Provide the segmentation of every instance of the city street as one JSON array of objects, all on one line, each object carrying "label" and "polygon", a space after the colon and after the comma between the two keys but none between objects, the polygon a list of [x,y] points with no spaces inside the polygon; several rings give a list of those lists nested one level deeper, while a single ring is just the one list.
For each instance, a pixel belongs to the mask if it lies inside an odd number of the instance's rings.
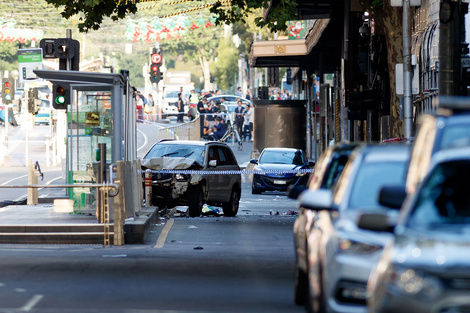
[{"label": "city street", "polygon": [[[203,312],[303,312],[303,308],[295,305],[293,299],[294,268],[293,225],[295,219],[296,203],[283,193],[270,192],[260,195],[252,195],[248,177],[243,177],[242,193],[238,215],[233,218],[214,216],[191,218],[185,216],[186,207],[176,207],[174,217],[161,217],[151,230],[145,244],[127,245],[120,247],[105,247],[97,245],[0,245],[0,312]],[[2,174],[0,183],[18,184],[27,182],[26,168],[19,166],[5,166],[0,167]],[[157,125],[138,124],[138,154],[142,156],[153,143],[151,137]],[[62,179],[60,167],[44,167],[45,181]],[[21,196],[21,192],[4,189],[0,191],[1,199],[15,199]],[[10,153],[10,158],[16,154],[15,160],[21,159],[23,145],[19,145]],[[35,127],[36,133],[44,132],[48,127]],[[247,145],[245,155],[250,153]]]}]

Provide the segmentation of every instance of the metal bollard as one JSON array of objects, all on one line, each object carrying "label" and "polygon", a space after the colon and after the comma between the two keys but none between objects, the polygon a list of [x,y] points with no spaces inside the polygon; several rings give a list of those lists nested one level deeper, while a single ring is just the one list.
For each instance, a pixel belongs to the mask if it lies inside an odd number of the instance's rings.
[{"label": "metal bollard", "polygon": [[[35,164],[32,163],[30,158],[28,165],[29,163],[28,174],[28,185],[37,185],[38,181],[38,172],[37,172]],[[28,188],[27,197],[27,205],[37,205],[38,203],[38,189],[36,188]]]},{"label": "metal bollard", "polygon": [[152,205],[152,175],[151,171],[147,170],[145,173],[145,199],[147,207]]}]

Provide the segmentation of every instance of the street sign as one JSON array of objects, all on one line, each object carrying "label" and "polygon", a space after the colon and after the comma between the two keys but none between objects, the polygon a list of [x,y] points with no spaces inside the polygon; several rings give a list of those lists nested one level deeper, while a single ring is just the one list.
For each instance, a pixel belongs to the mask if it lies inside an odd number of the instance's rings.
[{"label": "street sign", "polygon": [[18,83],[22,86],[25,81],[31,82],[32,81],[38,81],[40,80],[32,70],[43,69],[42,48],[30,48],[28,49],[18,49],[18,59],[19,75],[19,79]]},{"label": "street sign", "polygon": [[161,54],[157,53],[153,53],[151,56],[151,63],[161,63],[162,59]]}]

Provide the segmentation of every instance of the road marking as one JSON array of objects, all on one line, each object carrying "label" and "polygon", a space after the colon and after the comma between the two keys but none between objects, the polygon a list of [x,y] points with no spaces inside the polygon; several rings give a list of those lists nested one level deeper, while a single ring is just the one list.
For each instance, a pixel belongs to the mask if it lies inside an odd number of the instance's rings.
[{"label": "road marking", "polygon": [[[10,181],[7,181],[1,184],[1,185],[5,185],[9,184],[14,181],[25,177],[28,177],[29,174],[24,174],[26,175],[22,175],[9,180]],[[49,172],[53,172],[55,170],[47,170],[42,172],[44,173],[44,174]],[[57,176],[59,177],[55,178],[52,180],[51,181],[61,178],[61,176]]]},{"label": "road marking", "polygon": [[43,297],[43,295],[36,295],[32,297],[24,306],[19,309],[19,311],[26,312],[31,311],[34,307]]},{"label": "road marking", "polygon": [[163,247],[169,232],[171,228],[174,223],[174,219],[169,219],[161,233],[158,238],[154,247],[155,248],[161,248]]},{"label": "road marking", "polygon": [[141,150],[142,149],[146,146],[148,142],[148,138],[147,137],[141,130],[137,129],[138,132],[141,133],[144,138],[144,144],[142,145],[138,148],[137,147],[137,151]]}]

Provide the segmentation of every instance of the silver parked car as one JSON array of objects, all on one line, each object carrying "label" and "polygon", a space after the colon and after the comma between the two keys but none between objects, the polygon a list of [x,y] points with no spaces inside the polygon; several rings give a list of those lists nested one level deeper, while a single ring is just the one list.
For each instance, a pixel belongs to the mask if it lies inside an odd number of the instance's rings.
[{"label": "silver parked car", "polygon": [[[295,193],[295,199],[300,192],[308,189],[312,191],[320,189],[333,189],[349,157],[356,145],[340,143],[328,148],[320,157],[318,161],[315,165],[314,171],[309,179],[308,186],[298,185],[292,189],[288,197],[292,197],[292,190],[299,189]],[[296,304],[304,305],[308,295],[307,272],[308,267],[307,256],[307,243],[309,234],[315,218],[315,211],[301,208],[294,224],[293,230],[294,234],[294,243],[296,260],[295,277],[295,288],[294,292]]]},{"label": "silver parked car", "polygon": [[[371,312],[470,312],[470,165],[470,148],[445,150],[437,153],[432,160],[430,171],[415,194],[408,196],[403,206],[394,231],[394,239],[386,248],[380,261],[371,273],[367,288],[368,306]],[[387,216],[364,214],[359,221],[359,226],[368,229],[388,230],[391,223]],[[395,197],[392,193],[386,197],[381,195],[381,203],[393,202]]]},{"label": "silver parked car", "polygon": [[393,238],[390,233],[359,229],[356,224],[361,212],[388,212],[397,215],[396,211],[382,206],[377,201],[377,196],[381,186],[393,184],[405,184],[406,165],[409,159],[410,147],[404,144],[385,144],[358,147],[351,155],[332,194],[330,190],[305,191],[299,198],[300,206],[307,209],[317,211],[308,240],[308,272],[309,294],[307,301],[307,308],[313,312],[342,312],[346,313],[361,312],[366,312],[366,286],[370,272],[380,258],[383,247]]}]

